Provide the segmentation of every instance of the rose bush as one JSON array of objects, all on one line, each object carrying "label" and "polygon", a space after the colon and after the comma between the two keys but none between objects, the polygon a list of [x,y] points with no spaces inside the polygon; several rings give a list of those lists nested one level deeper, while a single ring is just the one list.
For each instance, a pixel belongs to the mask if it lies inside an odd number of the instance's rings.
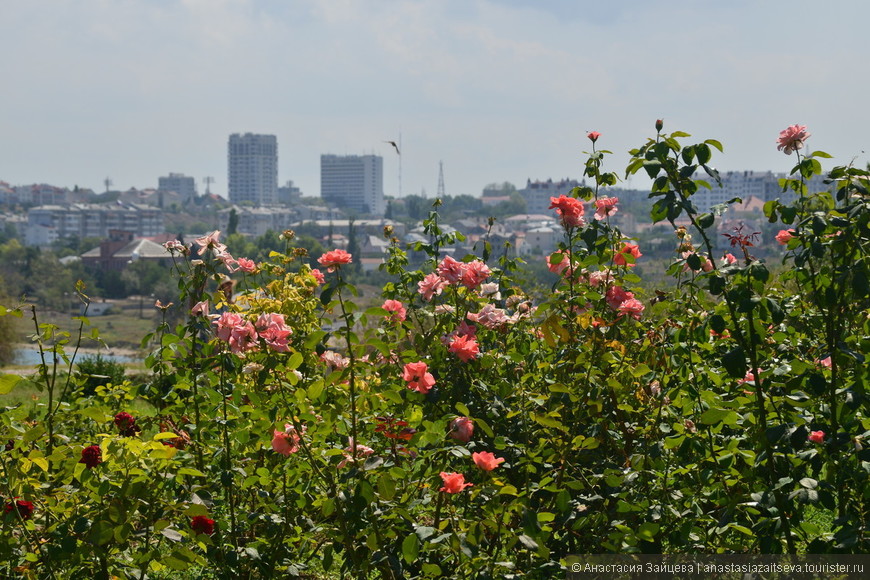
[{"label": "rose bush", "polygon": [[[739,229],[725,234],[729,252],[717,243],[720,209],[699,214],[691,197],[719,179],[711,163],[717,140],[684,145],[685,133],[665,133],[657,120],[656,135],[631,153],[626,174],[645,172],[651,179],[652,217],[674,226],[673,284],[653,293],[641,287],[642,246],[610,222],[620,202],[607,192],[619,177],[603,170],[608,151],[596,149],[607,137],[594,131],[584,172],[588,185],[551,200],[565,237],[545,264],[560,278],[544,299],[532,299],[512,279],[517,266],[506,251],[496,259],[488,236],[479,241],[479,256],[453,257],[444,252],[461,234],[441,230],[435,210],[423,221],[428,240],[406,249],[393,238],[384,270],[393,276],[374,306],[364,310],[345,274],[354,257],[339,248],[316,258],[292,246],[292,231],[283,234],[287,249],[258,264],[230,256],[216,231],[191,246],[169,243],[188,318],[174,329],[164,323],[143,342],[153,347],[146,361],[160,391],[127,382],[99,387],[94,397],[68,400],[77,383],[66,338],[37,323],[35,339],[46,357],[37,374],[48,399],[0,412],[4,506],[0,558],[8,573],[32,577],[340,577],[545,577],[563,574],[573,555],[591,552],[866,552],[868,475],[867,356],[870,345],[870,175],[850,165],[829,170],[830,191],[808,191],[808,179],[822,172],[823,152],[801,153],[809,134],[801,125],[783,131],[777,145],[798,160],[783,189],[794,194],[764,206],[769,221],[783,223],[784,266],[776,270],[752,256],[755,238]],[[409,269],[409,249],[427,258],[420,269]],[[137,395],[149,398],[149,411],[131,408]],[[16,378],[3,375],[0,393],[13,389]],[[235,276],[236,292],[228,291],[227,274]]]}]

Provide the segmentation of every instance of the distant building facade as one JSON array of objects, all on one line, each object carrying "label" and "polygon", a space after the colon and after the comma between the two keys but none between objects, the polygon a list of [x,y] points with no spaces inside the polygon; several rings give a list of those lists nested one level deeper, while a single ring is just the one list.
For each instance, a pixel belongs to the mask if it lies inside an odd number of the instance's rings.
[{"label": "distant building facade", "polygon": [[25,231],[25,245],[44,246],[57,239],[76,236],[82,239],[88,237],[107,238],[110,230],[121,230],[130,232],[137,237],[148,237],[160,235],[164,230],[164,220],[162,211],[154,207],[131,204],[80,204],[39,206],[28,210]]},{"label": "distant building facade", "polygon": [[383,157],[375,155],[356,155],[342,156],[327,154],[321,156],[321,197],[328,203],[340,208],[357,212],[382,216],[386,208],[383,189]]},{"label": "distant building facade", "polygon": [[277,140],[274,135],[246,134],[232,134],[229,139],[228,148],[228,168],[229,200],[236,204],[248,204],[258,207],[276,205],[278,196],[277,149]]},{"label": "distant building facade", "polygon": [[546,181],[531,181],[529,178],[525,188],[518,191],[526,201],[526,212],[529,214],[547,214],[551,213],[550,207],[550,198],[562,195],[570,195],[570,191],[575,188],[584,184],[574,179],[563,179],[559,181],[553,181],[551,178]]},{"label": "distant building facade", "polygon": [[180,173],[169,173],[168,177],[158,177],[158,190],[162,192],[175,192],[179,195],[183,203],[187,203],[194,200],[197,195],[196,183],[194,178]]},{"label": "distant building facade", "polygon": [[[709,212],[713,206],[726,203],[732,199],[739,198],[746,202],[751,196],[767,202],[778,198],[785,203],[792,203],[796,196],[791,190],[784,192],[779,180],[788,177],[785,173],[746,171],[730,171],[720,173],[721,187],[719,187],[715,180],[704,175],[701,176],[711,185],[712,189],[700,187],[691,199],[700,213]],[[824,176],[815,176],[808,181],[808,188],[811,193],[825,190],[829,187],[824,183]]]}]

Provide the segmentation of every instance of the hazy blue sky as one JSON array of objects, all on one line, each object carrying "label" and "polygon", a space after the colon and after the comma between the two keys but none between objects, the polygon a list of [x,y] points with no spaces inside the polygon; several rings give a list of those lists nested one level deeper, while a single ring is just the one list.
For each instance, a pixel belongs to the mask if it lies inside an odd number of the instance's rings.
[{"label": "hazy blue sky", "polygon": [[447,194],[478,194],[487,183],[507,180],[521,186],[528,179],[580,177],[588,130],[601,131],[599,146],[614,151],[607,167],[622,171],[630,150],[654,134],[654,119],[663,117],[667,130],[683,129],[699,139],[718,138],[727,150],[713,161],[720,169],[788,170],[794,161],[774,148],[778,131],[793,123],[807,124],[812,135],[808,146],[834,154],[838,163],[866,162],[870,120],[867,109],[870,5],[867,1],[786,1],[375,0],[0,0],[0,82],[0,179],[17,185],[38,182],[103,189],[102,180],[109,175],[118,189],[155,187],[159,176],[176,171],[197,177],[214,176],[213,192],[226,194],[226,146],[230,132],[275,133],[279,146],[279,182],[293,179],[306,195],[319,195],[319,156],[323,153],[384,155],[385,194],[398,194],[398,158],[385,140],[402,138],[402,192],[435,194],[439,160],[443,160]]}]

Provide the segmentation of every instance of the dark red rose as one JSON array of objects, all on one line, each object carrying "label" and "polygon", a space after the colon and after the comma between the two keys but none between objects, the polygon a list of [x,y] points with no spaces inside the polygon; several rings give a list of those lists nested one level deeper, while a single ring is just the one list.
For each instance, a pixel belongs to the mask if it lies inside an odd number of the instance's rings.
[{"label": "dark red rose", "polygon": [[215,525],[215,521],[205,516],[194,516],[191,521],[191,528],[197,533],[211,535],[214,533]]},{"label": "dark red rose", "polygon": [[82,451],[79,463],[84,463],[87,468],[94,468],[102,462],[101,450],[98,445],[92,445],[84,448]]},{"label": "dark red rose", "polygon": [[142,430],[135,424],[135,418],[127,412],[119,412],[114,418],[114,422],[118,429],[121,436],[128,437],[136,436],[135,435]]},{"label": "dark red rose", "polygon": [[4,508],[4,514],[10,515],[14,510],[21,519],[26,520],[32,516],[34,509],[33,503],[25,500],[17,500],[7,503]]}]

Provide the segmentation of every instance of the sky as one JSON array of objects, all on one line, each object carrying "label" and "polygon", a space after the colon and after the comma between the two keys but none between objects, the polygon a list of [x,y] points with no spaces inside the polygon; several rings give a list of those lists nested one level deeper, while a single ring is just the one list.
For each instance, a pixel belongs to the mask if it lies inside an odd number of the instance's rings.
[{"label": "sky", "polygon": [[[581,177],[589,145],[587,131],[601,132],[597,147],[611,151],[604,168],[623,175],[630,151],[655,135],[655,119],[664,119],[665,131],[685,130],[695,140],[720,139],[726,150],[711,161],[720,170],[790,170],[795,159],[775,150],[779,131],[792,124],[807,125],[812,136],[806,147],[831,153],[835,164],[866,163],[870,118],[867,111],[870,3],[865,1],[693,0],[258,0],[0,0],[0,84],[0,179],[14,185],[41,183],[103,191],[107,176],[115,189],[156,187],[158,178],[172,172],[194,176],[202,193],[204,176],[214,177],[212,192],[227,195],[227,140],[231,133],[264,133],[278,136],[279,184],[292,180],[308,196],[319,196],[321,153],[383,155],[385,195],[436,194],[441,162],[446,194],[478,196],[486,184]],[[637,175],[619,186],[640,189],[648,184]],[[401,141],[401,158],[386,142]]]}]

